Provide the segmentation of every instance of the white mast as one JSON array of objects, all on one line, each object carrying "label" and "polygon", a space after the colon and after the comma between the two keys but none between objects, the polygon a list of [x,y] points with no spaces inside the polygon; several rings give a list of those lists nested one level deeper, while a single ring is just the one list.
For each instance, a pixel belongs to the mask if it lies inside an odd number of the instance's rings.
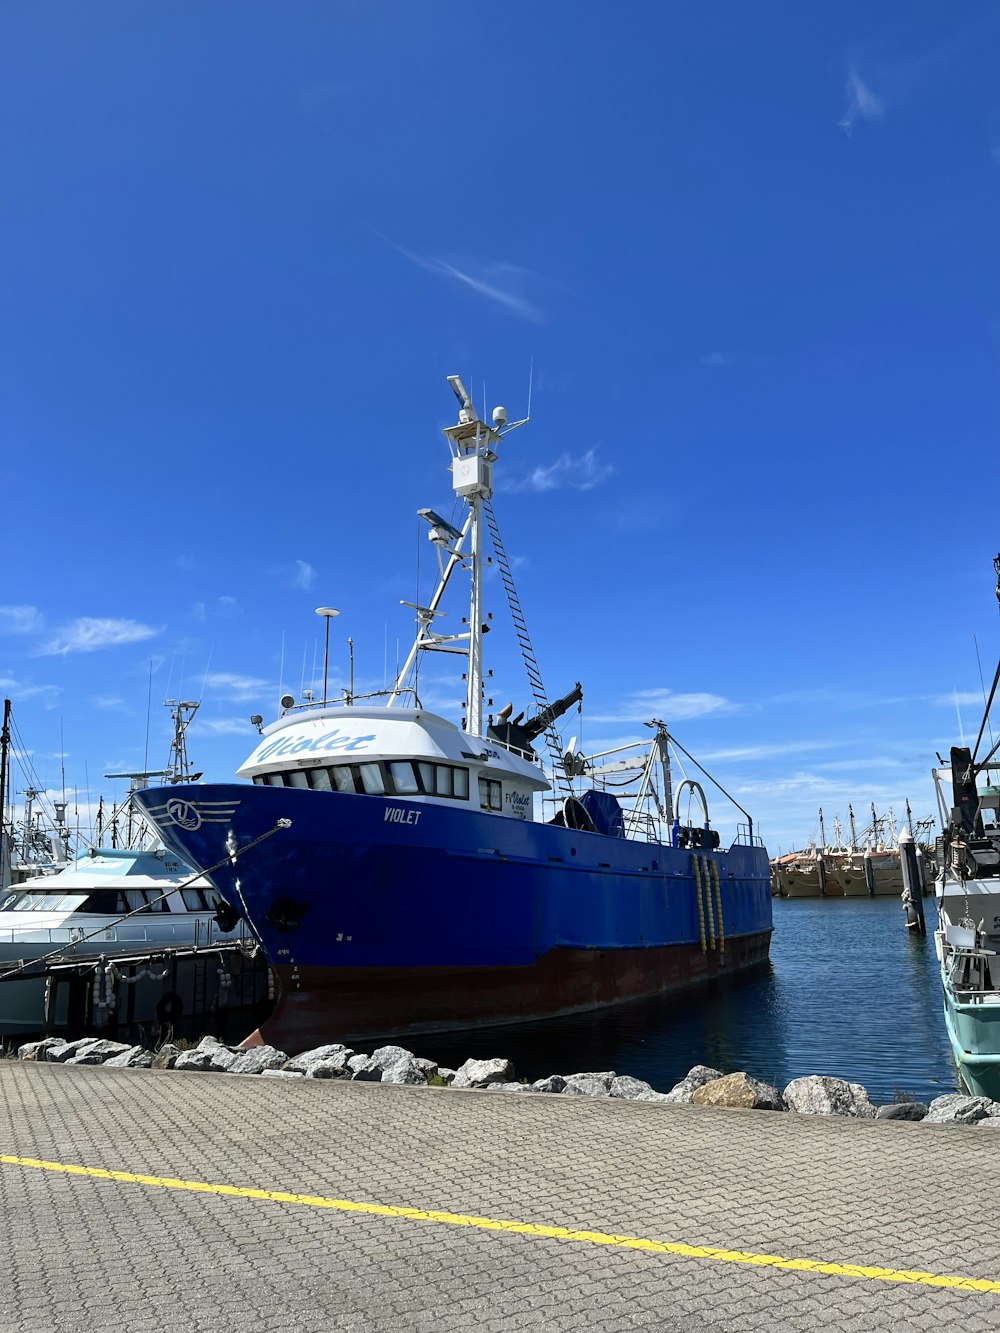
[{"label": "white mast", "polygon": [[[508,424],[506,409],[497,406],[492,413],[492,427],[480,421],[459,375],[447,377],[459,403],[459,423],[443,430],[451,449],[453,490],[457,498],[465,502],[468,509],[461,531],[429,508],[417,512],[429,524],[431,541],[438,548],[439,582],[427,607],[405,602],[416,611],[418,626],[415,641],[390,693],[387,706],[392,707],[404,691],[404,683],[420,651],[437,651],[467,654],[468,663],[464,729],[470,736],[483,736],[483,662],[482,641],[484,632],[482,588],[483,502],[492,498],[492,468],[497,459],[495,449],[503,435],[527,423],[527,418]],[[437,610],[453,570],[460,565],[469,569],[471,586],[468,623],[460,633],[443,634],[433,631],[434,620],[444,613]],[[462,549],[468,536],[470,550]]]},{"label": "white mast", "polygon": [[459,423],[444,432],[453,448],[452,470],[453,488],[457,497],[465,500],[469,508],[470,568],[469,640],[465,729],[470,736],[483,736],[483,659],[482,550],[483,546],[482,502],[492,496],[492,464],[497,458],[492,446],[499,443],[499,434],[479,420],[460,376],[447,377],[459,403]]}]

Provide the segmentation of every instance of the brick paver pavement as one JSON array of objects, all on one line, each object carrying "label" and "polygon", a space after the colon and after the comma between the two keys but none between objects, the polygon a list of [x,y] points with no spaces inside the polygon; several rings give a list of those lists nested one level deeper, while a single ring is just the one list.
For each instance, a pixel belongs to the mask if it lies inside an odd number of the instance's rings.
[{"label": "brick paver pavement", "polygon": [[[521,1096],[350,1083],[40,1065],[0,1062],[0,1155],[156,1177],[606,1233],[798,1259],[1000,1281],[996,1131],[538,1095]],[[473,1226],[99,1178],[0,1162],[0,1329],[4,1333],[265,1330],[575,1330],[993,1330],[1000,1326],[1000,1294],[654,1252]]]}]

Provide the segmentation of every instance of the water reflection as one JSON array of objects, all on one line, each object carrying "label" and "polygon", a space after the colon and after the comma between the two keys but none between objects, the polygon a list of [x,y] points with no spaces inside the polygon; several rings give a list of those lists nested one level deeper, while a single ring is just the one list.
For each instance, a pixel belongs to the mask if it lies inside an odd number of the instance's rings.
[{"label": "water reflection", "polygon": [[955,1088],[955,1074],[943,1021],[937,967],[931,940],[907,932],[897,899],[779,900],[774,903],[775,929],[770,962],[734,980],[711,984],[687,995],[643,1001],[567,1018],[448,1034],[429,1034],[408,1042],[416,1052],[453,1067],[468,1058],[506,1055],[514,1061],[519,1077],[532,1079],[554,1072],[612,1069],[646,1079],[660,1090],[671,1087],[693,1064],[703,1063],[728,1071],[740,1069],[781,1086],[800,1074],[825,1073],[864,1084],[875,1101],[889,1101],[900,1090],[925,1101]]}]

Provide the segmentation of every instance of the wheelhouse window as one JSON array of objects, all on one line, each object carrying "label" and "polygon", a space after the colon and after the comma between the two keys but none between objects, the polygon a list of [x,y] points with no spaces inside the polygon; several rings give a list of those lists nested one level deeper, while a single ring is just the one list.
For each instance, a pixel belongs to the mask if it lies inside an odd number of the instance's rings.
[{"label": "wheelhouse window", "polygon": [[359,794],[412,796],[421,795],[463,800],[469,799],[469,770],[463,767],[424,761],[395,760],[382,763],[376,762],[307,767],[254,775],[254,784]]},{"label": "wheelhouse window", "polygon": [[[421,787],[413,763],[397,761],[389,763],[388,767],[395,793],[400,795],[420,793]],[[430,765],[420,765],[421,768],[430,768]]]},{"label": "wheelhouse window", "polygon": [[497,811],[502,811],[502,784],[497,780],[481,777],[479,779],[480,805],[482,810]]},{"label": "wheelhouse window", "polygon": [[380,764],[368,763],[358,765],[363,791],[368,794],[385,794],[386,788]]}]

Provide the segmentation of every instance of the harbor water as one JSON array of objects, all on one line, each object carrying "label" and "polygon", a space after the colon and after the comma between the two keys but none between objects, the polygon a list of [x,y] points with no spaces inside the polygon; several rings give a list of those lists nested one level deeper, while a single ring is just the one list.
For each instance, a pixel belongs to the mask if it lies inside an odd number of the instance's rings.
[{"label": "harbor water", "polygon": [[[514,1062],[518,1077],[532,1079],[556,1072],[611,1070],[648,1080],[658,1090],[667,1090],[697,1063],[730,1072],[741,1070],[783,1088],[794,1077],[822,1073],[865,1085],[874,1103],[883,1103],[903,1094],[925,1102],[957,1088],[956,1074],[944,1026],[939,979],[932,939],[906,930],[900,902],[894,898],[775,900],[771,962],[741,976],[676,997],[638,1002],[566,1018],[457,1033],[430,1033],[404,1042],[415,1053],[453,1067],[472,1057],[506,1056]],[[934,916],[933,900],[927,900],[928,925]]]}]

